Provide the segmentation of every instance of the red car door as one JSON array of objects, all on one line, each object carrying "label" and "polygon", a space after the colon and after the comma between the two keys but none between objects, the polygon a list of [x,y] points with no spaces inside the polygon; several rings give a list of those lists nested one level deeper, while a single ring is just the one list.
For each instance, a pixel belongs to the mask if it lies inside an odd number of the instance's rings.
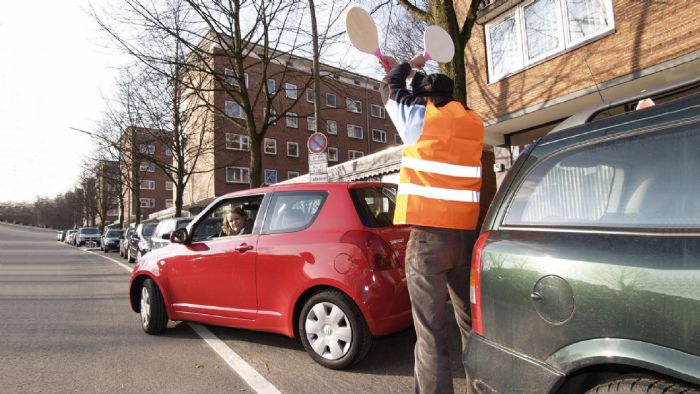
[{"label": "red car door", "polygon": [[255,320],[257,308],[257,298],[255,280],[255,266],[257,255],[256,247],[258,236],[253,234],[215,238],[204,241],[192,243],[184,246],[183,255],[168,259],[168,273],[169,291],[174,308],[178,313],[191,314],[192,320],[206,320],[206,316],[218,316],[237,319]]}]

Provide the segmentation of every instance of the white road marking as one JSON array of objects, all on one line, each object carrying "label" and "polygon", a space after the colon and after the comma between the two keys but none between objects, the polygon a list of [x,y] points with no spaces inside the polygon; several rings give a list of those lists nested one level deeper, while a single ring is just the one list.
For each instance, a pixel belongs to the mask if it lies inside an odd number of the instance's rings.
[{"label": "white road marking", "polygon": [[271,394],[281,393],[278,389],[261,375],[246,362],[234,351],[204,326],[193,323],[188,323],[197,334],[237,373],[240,377],[244,379],[249,386],[258,393]]},{"label": "white road marking", "polygon": [[112,258],[86,249],[81,249],[83,250],[94,255],[104,258],[113,262],[123,268],[130,273],[134,272],[133,271],[132,267],[129,266]]},{"label": "white road marking", "polygon": [[[229,367],[237,374],[254,390],[258,393],[263,394],[282,394],[279,390],[267,380],[252,367],[232,349],[203,325],[192,323],[186,323],[229,365]],[[122,267],[130,273],[133,271],[132,267],[126,265],[110,257],[85,249],[81,249],[87,252],[111,261]]]}]

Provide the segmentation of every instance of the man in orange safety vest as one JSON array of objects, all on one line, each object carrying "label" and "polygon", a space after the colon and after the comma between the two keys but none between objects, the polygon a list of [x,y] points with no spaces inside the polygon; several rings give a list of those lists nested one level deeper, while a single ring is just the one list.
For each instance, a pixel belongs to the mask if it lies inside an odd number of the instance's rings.
[{"label": "man in orange safety vest", "polygon": [[471,326],[468,291],[470,258],[479,214],[479,205],[484,127],[481,118],[453,98],[453,81],[445,75],[416,72],[411,81],[412,90],[407,88],[407,79],[414,68],[422,69],[426,59],[419,54],[408,62],[397,64],[393,58],[386,56],[382,59],[391,67],[384,79],[383,96],[386,109],[404,143],[394,220],[394,224],[408,224],[413,226],[406,251],[406,274],[417,340],[415,347],[415,393],[453,393],[452,376],[448,353],[446,300],[450,297],[461,335],[463,351]]}]

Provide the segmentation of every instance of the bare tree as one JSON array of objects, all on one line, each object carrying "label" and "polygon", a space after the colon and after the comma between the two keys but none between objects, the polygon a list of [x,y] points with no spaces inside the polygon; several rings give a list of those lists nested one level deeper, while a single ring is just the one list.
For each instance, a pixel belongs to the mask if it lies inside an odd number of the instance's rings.
[{"label": "bare tree", "polygon": [[[203,142],[205,121],[196,117],[209,115],[197,109],[196,101],[188,99],[193,93],[183,88],[182,78],[185,74],[183,67],[186,61],[186,48],[182,45],[193,37],[189,30],[191,11],[182,0],[166,0],[158,2],[128,0],[115,9],[100,11],[92,7],[92,15],[105,32],[109,34],[119,46],[136,59],[140,66],[130,79],[139,81],[136,87],[128,92],[129,100],[137,105],[139,116],[126,126],[133,132],[139,131],[140,136],[132,135],[129,146],[135,147],[136,140],[148,139],[158,142],[172,153],[172,160],[162,160],[155,156],[149,158],[151,162],[161,168],[174,184],[174,194],[175,216],[182,216],[184,191],[200,157],[208,148]],[[128,178],[137,179],[135,169]]]},{"label": "bare tree", "polygon": [[[440,71],[454,79],[455,98],[466,104],[466,67],[464,57],[466,46],[471,36],[471,32],[476,20],[476,12],[482,0],[467,0],[468,10],[464,18],[460,19],[457,14],[454,0],[396,0],[400,5],[418,21],[419,26],[424,23],[437,25],[445,29],[452,38],[455,46],[455,53],[452,62],[440,65]],[[416,27],[416,22],[407,17],[402,12],[394,12],[389,17],[389,26],[398,27],[386,31],[395,38],[391,40],[405,41],[397,49],[410,50],[415,53],[414,49],[417,39],[421,40],[419,45],[422,49],[422,28],[419,32],[412,29]],[[375,5],[375,9],[393,7],[393,2],[383,0],[378,2],[370,0],[366,2]]]},{"label": "bare tree", "polygon": [[[301,70],[293,61],[295,53],[309,46],[308,34],[304,34],[306,28],[305,3],[290,0],[213,2],[200,0],[183,0],[188,7],[187,14],[197,18],[190,18],[186,31],[177,30],[163,20],[162,14],[153,3],[139,0],[126,0],[127,7],[138,13],[144,25],[178,40],[188,53],[178,81],[183,92],[190,92],[196,95],[196,99],[189,97],[189,101],[203,105],[217,119],[223,119],[248,135],[250,150],[250,186],[262,186],[262,149],[264,137],[270,126],[289,112],[303,96],[299,94],[292,100],[275,100],[283,90],[268,85],[268,79],[283,81],[292,75],[304,81],[298,88],[302,92],[310,85],[311,79],[307,70]],[[340,5],[335,2],[328,2],[328,22],[334,24],[349,2],[345,1]],[[220,96],[214,93],[223,93],[234,105],[227,108],[214,100]],[[341,34],[329,34],[326,28],[319,44],[337,39]],[[267,109],[261,122],[255,116],[261,107]],[[213,142],[220,147],[225,142],[220,140]]]}]

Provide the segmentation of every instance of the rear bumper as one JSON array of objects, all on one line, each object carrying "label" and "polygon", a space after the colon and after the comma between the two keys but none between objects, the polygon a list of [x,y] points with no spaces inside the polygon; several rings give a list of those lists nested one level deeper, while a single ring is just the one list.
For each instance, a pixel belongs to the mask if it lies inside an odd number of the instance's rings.
[{"label": "rear bumper", "polygon": [[547,393],[552,391],[564,377],[563,373],[546,364],[498,345],[472,332],[469,338],[467,348],[463,356],[463,361],[470,379],[470,384],[474,393],[503,393],[507,392],[528,393]]}]

